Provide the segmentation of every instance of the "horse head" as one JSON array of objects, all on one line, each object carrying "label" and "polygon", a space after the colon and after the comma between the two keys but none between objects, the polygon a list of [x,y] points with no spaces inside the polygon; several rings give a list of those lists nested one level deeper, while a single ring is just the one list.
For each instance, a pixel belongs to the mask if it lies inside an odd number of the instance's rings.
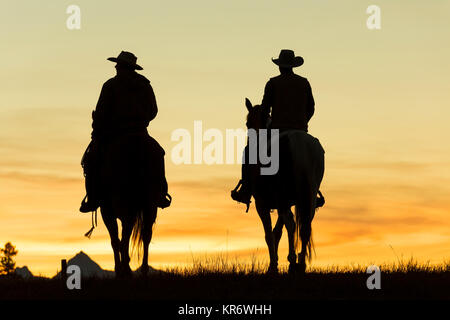
[{"label": "horse head", "polygon": [[266,129],[267,127],[267,123],[269,119],[269,115],[267,111],[260,105],[255,105],[254,107],[248,98],[246,98],[245,103],[246,107],[248,111],[246,125],[248,129],[255,129],[253,130]]}]

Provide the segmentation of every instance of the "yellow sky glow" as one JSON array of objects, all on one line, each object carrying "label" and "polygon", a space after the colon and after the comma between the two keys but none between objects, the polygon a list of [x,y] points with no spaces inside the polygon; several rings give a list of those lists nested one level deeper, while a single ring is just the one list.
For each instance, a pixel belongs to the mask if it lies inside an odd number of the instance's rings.
[{"label": "yellow sky glow", "polygon": [[[114,75],[114,65],[105,59],[127,49],[134,52],[154,88],[160,110],[157,118],[150,124],[149,131],[165,148],[169,189],[174,199],[173,206],[159,213],[150,252],[150,265],[155,266],[181,265],[192,262],[192,257],[222,253],[245,260],[252,257],[267,258],[262,226],[254,207],[245,215],[243,206],[232,201],[228,194],[240,177],[240,165],[174,165],[171,160],[171,151],[176,143],[169,138],[175,129],[185,128],[192,132],[194,121],[202,120],[204,128],[232,129],[243,128],[246,111],[243,103],[246,96],[256,103],[261,101],[265,82],[278,72],[270,60],[283,48],[291,48],[305,58],[305,65],[295,70],[310,80],[316,102],[316,113],[310,123],[310,133],[319,138],[326,151],[326,169],[322,189],[326,197],[326,206],[318,211],[313,227],[317,256],[312,264],[320,265],[395,261],[400,256],[440,262],[450,257],[450,224],[447,218],[450,206],[449,91],[450,57],[450,1],[376,1],[381,10],[382,30],[368,30],[366,8],[373,3],[362,1],[205,1],[136,1],[132,3],[77,0],[82,15],[81,30],[67,30],[66,25],[68,1],[8,1],[0,13],[2,48],[0,84],[0,244],[10,241],[18,248],[17,265],[28,265],[34,274],[55,275],[61,258],[69,258],[82,249],[105,268],[113,269],[113,257],[106,228],[101,222],[90,241],[82,236],[90,228],[90,216],[77,212],[84,190],[80,159],[90,139],[90,114],[96,103],[102,83]],[[288,255],[285,236],[280,247],[281,261]]]}]

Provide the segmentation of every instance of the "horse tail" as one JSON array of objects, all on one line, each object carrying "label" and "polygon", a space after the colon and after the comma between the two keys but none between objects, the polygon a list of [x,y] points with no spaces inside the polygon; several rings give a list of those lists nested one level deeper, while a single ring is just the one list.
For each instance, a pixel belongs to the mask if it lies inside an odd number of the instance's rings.
[{"label": "horse tail", "polygon": [[301,256],[311,262],[313,251],[315,254],[312,232],[312,228],[311,224],[315,214],[317,194],[318,194],[320,183],[323,177],[324,163],[324,151],[318,139],[305,132],[299,131],[295,131],[289,137],[289,143],[291,155],[293,163],[293,175],[296,182],[296,193],[298,196],[295,208],[295,220],[296,224],[295,233],[295,249],[297,252],[301,242]]},{"label": "horse tail", "polygon": [[145,212],[141,209],[136,212],[136,216],[132,232],[131,241],[132,252],[133,254],[137,251],[138,259],[140,259],[141,254],[143,251],[143,236],[144,232],[143,231],[145,227],[144,213]]}]

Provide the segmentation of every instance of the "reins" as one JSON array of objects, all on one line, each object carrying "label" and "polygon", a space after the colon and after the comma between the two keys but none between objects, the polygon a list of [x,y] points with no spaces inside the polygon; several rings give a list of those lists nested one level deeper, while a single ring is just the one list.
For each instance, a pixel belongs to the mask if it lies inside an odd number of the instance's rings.
[{"label": "reins", "polygon": [[93,210],[92,213],[91,219],[92,225],[91,229],[87,232],[85,234],[86,237],[90,239],[91,235],[92,235],[93,231],[97,225],[97,208],[94,212]]}]

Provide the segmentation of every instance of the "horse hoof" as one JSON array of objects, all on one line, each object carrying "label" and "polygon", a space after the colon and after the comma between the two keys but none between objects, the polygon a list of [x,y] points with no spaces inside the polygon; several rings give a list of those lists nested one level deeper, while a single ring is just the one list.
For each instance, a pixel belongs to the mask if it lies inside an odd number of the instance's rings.
[{"label": "horse hoof", "polygon": [[306,273],[306,265],[305,263],[302,263],[298,264],[299,273],[302,274],[302,275]]},{"label": "horse hoof", "polygon": [[121,267],[116,265],[114,269],[115,275],[116,278],[120,278],[122,272]]},{"label": "horse hoof", "polygon": [[116,272],[116,278],[123,279],[129,278],[132,276],[132,272],[130,267],[128,266],[121,266],[121,267],[116,269],[115,274]]},{"label": "horse hoof", "polygon": [[277,275],[278,273],[278,266],[269,266],[268,271],[267,269],[266,275]]},{"label": "horse hoof", "polygon": [[289,275],[293,275],[297,273],[297,266],[299,266],[295,263],[291,263],[289,264],[288,273]]},{"label": "horse hoof", "polygon": [[146,266],[142,265],[140,269],[140,272],[142,276],[147,276],[149,271],[149,267],[148,265]]},{"label": "horse hoof", "polygon": [[289,265],[288,274],[291,275],[304,275],[306,270],[306,264],[302,264],[292,263]]}]

